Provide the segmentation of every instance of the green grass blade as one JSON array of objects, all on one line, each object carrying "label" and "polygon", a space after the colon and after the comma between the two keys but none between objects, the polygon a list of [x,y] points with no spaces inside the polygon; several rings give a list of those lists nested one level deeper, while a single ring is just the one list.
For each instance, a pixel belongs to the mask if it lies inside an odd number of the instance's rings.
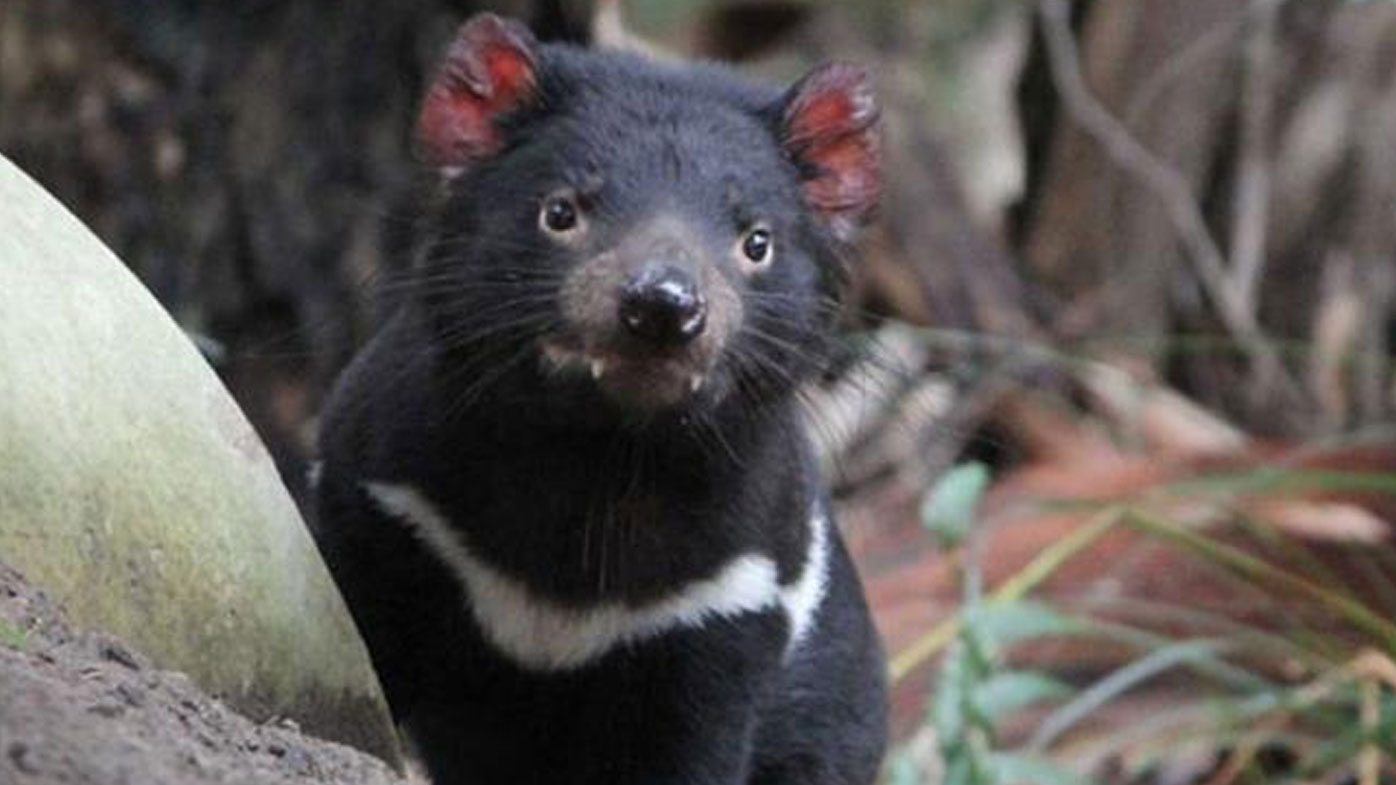
[{"label": "green grass blade", "polygon": [[992,675],[975,688],[971,697],[971,702],[980,721],[995,726],[1009,716],[1020,710],[1039,703],[1058,700],[1070,695],[1072,691],[1069,686],[1058,680],[1042,673],[1030,671],[1007,671]]},{"label": "green grass blade", "polygon": [[1026,745],[1027,749],[1039,753],[1051,745],[1067,731],[1098,710],[1105,704],[1142,683],[1163,673],[1186,664],[1218,659],[1233,645],[1226,641],[1212,640],[1190,640],[1164,646],[1102,678],[1044,719]]},{"label": "green grass blade", "polygon": [[1030,783],[1034,785],[1094,785],[1094,780],[1038,757],[1013,753],[995,753],[992,759],[995,782],[1005,785],[1015,785],[1019,783]]},{"label": "green grass blade", "polygon": [[1145,532],[1184,547],[1192,552],[1247,578],[1308,597],[1373,637],[1386,653],[1396,655],[1396,625],[1371,610],[1358,600],[1314,583],[1302,577],[1282,570],[1241,550],[1165,521],[1140,510],[1129,509],[1123,517],[1128,524]]},{"label": "green grass blade", "polygon": [[[1091,546],[1123,519],[1123,508],[1112,506],[1101,511],[1069,534],[1042,551],[1030,562],[991,592],[987,603],[996,604],[1019,601],[1048,578],[1064,564]],[[957,613],[935,626],[894,657],[889,665],[889,678],[894,685],[938,653],[955,638],[959,631],[962,617]]]}]

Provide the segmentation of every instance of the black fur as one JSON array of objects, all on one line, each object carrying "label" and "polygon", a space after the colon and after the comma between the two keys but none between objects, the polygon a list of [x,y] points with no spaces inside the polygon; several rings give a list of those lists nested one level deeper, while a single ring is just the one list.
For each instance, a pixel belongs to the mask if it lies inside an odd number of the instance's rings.
[{"label": "black fur", "polygon": [[[542,673],[518,666],[482,638],[460,581],[398,521],[385,514],[363,490],[368,480],[410,484],[432,500],[482,559],[556,603],[581,608],[606,600],[639,604],[706,577],[740,553],[764,554],[776,562],[783,583],[798,577],[809,540],[809,511],[826,504],[800,420],[795,390],[822,366],[841,271],[833,236],[802,199],[801,173],[778,137],[781,94],[713,67],[672,67],[625,56],[544,44],[536,49],[539,80],[532,101],[503,119],[504,148],[454,179],[428,230],[428,251],[403,308],[346,371],[323,415],[317,525],[319,543],[368,645],[392,706],[438,783],[865,785],[873,780],[884,745],[885,703],[881,652],[851,562],[832,529],[829,586],[807,641],[787,657],[788,621],[779,609],[724,618],[619,648],[576,670]],[[741,291],[744,317],[697,396],[675,408],[640,412],[607,398],[585,374],[557,374],[541,359],[537,339],[560,326],[559,287],[581,252],[546,238],[537,225],[540,200],[563,185],[589,191],[590,251],[618,243],[637,225],[663,210],[685,221],[703,258],[726,258],[751,220],[769,222],[779,255],[766,274],[745,279],[723,272]]]}]

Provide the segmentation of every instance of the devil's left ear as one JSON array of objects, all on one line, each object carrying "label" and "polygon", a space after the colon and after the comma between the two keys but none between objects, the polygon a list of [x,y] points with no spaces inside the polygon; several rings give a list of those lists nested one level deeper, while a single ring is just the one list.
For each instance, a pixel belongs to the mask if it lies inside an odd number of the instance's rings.
[{"label": "devil's left ear", "polygon": [[825,219],[836,236],[845,241],[851,240],[875,203],[881,187],[881,155],[877,121],[879,112],[869,75],[863,68],[836,62],[812,71],[790,88],[780,103],[781,142],[786,152],[800,169],[806,201]]}]

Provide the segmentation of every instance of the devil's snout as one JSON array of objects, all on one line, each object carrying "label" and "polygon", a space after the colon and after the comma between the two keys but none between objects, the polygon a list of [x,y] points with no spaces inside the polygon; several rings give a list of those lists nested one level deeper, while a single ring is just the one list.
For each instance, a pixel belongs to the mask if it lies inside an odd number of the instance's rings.
[{"label": "devil's snout", "polygon": [[658,348],[677,348],[689,343],[703,332],[707,321],[707,302],[692,275],[677,267],[665,264],[647,264],[622,289],[619,305],[619,320],[628,334]]}]

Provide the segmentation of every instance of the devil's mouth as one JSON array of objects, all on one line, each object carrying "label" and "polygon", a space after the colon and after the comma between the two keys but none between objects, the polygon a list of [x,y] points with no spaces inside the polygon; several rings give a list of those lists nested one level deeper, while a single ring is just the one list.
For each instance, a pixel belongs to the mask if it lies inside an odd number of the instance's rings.
[{"label": "devil's mouth", "polygon": [[543,359],[552,370],[576,377],[588,378],[606,395],[619,403],[648,409],[672,407],[700,393],[706,383],[710,369],[694,358],[684,355],[629,352],[617,349],[588,348],[559,341],[547,341],[542,344]]}]

